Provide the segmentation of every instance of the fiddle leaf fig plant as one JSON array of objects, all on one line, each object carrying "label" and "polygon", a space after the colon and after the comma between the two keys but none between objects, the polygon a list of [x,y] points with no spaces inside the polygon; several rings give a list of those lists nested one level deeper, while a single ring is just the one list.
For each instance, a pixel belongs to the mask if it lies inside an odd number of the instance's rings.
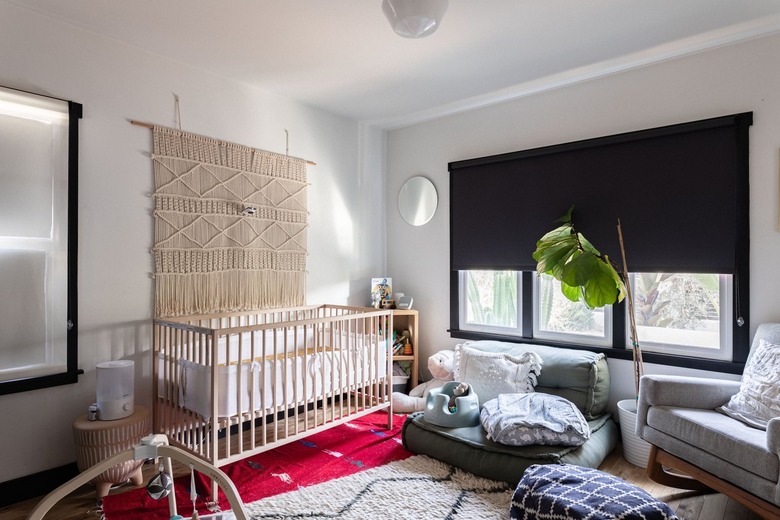
[{"label": "fiddle leaf fig plant", "polygon": [[561,225],[544,235],[537,243],[533,257],[537,262],[537,273],[550,275],[560,281],[562,293],[573,302],[581,301],[590,308],[597,308],[621,302],[627,297],[630,339],[633,356],[634,375],[636,395],[639,391],[639,381],[644,371],[641,351],[638,339],[631,288],[627,275],[628,271],[623,243],[622,232],[619,219],[617,227],[622,257],[622,269],[614,264],[607,255],[600,252],[580,233],[575,229],[572,217],[574,206],[572,206],[565,215],[557,220]]},{"label": "fiddle leaf fig plant", "polygon": [[558,221],[561,225],[543,236],[537,243],[533,257],[537,262],[537,273],[548,274],[560,281],[562,293],[571,301],[582,301],[590,308],[596,308],[622,301],[626,295],[626,286],[620,274],[607,255],[603,255],[580,233],[576,231],[572,220],[573,206]]}]

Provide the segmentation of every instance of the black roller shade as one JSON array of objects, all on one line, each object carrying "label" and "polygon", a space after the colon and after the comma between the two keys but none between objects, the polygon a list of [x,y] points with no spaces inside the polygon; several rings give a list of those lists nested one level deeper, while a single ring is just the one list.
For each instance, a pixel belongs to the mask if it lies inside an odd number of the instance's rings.
[{"label": "black roller shade", "polygon": [[748,131],[752,121],[752,112],[739,114],[481,158],[450,163],[451,269],[456,270],[492,269],[535,270],[536,264],[532,257],[537,239],[557,225],[555,221],[574,205],[574,224],[596,247],[619,262],[620,254],[616,224],[621,219],[629,269],[635,272],[679,272],[737,274],[739,266],[747,267],[749,222],[748,217]]}]

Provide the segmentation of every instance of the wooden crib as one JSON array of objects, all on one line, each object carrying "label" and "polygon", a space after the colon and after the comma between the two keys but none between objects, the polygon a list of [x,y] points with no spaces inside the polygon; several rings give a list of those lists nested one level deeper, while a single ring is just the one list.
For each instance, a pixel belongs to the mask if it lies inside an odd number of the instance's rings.
[{"label": "wooden crib", "polygon": [[388,411],[388,428],[392,427],[391,393],[392,389],[392,311],[358,307],[320,305],[293,308],[154,320],[153,331],[154,356],[154,401],[153,412],[154,432],[165,434],[171,443],[218,467],[382,409]]}]

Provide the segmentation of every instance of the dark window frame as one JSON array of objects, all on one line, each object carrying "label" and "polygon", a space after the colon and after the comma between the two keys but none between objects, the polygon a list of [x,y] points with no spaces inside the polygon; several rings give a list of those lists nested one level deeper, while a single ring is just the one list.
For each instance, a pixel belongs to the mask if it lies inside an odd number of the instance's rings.
[{"label": "dark window frame", "polygon": [[77,328],[78,308],[77,260],[78,256],[78,197],[79,121],[83,115],[83,107],[80,103],[24,91],[18,91],[22,93],[68,102],[68,203],[67,216],[68,220],[67,253],[68,258],[67,275],[67,293],[66,370],[59,373],[0,382],[0,395],[5,395],[64,385],[77,383],[79,375],[84,374],[83,370],[78,368],[78,332]]},{"label": "dark window frame", "polygon": [[[642,351],[645,362],[726,373],[741,374],[750,349],[749,284],[749,142],[747,129],[752,123],[752,112],[730,116],[605,137],[506,154],[450,163],[450,288],[450,334],[453,338],[473,340],[489,339],[513,342],[538,343],[575,349],[581,349],[604,353],[609,357],[621,359],[631,359],[632,353],[625,345],[626,316],[625,303],[613,305],[613,343],[611,347],[602,347],[557,341],[539,340],[533,337],[533,306],[526,302],[532,302],[532,272],[513,265],[482,265],[466,266],[453,258],[453,237],[454,207],[452,188],[454,176],[458,168],[476,166],[570,150],[586,148],[633,138],[639,135],[653,137],[677,131],[683,126],[695,128],[707,128],[723,121],[732,122],[736,130],[734,142],[736,150],[735,163],[735,256],[733,274],[733,302],[734,316],[725,319],[734,319],[732,346],[732,361],[727,361]],[[460,329],[460,285],[459,269],[471,269],[518,270],[522,272],[522,286],[520,300],[522,311],[522,336],[512,336],[465,330]],[[744,319],[742,327],[736,323],[738,318]],[[485,179],[486,186],[491,181]]]},{"label": "dark window frame", "polygon": [[[603,353],[610,358],[632,360],[632,351],[625,346],[626,316],[626,307],[625,302],[612,306],[612,346],[606,347],[578,343],[571,341],[564,341],[533,338],[533,305],[523,304],[532,301],[533,286],[532,279],[535,273],[528,271],[522,271],[521,296],[522,336],[490,333],[482,331],[463,330],[459,328],[459,310],[460,306],[459,295],[459,271],[453,271],[450,278],[451,310],[451,323],[449,331],[452,338],[468,340],[492,340],[521,343],[541,344],[578,350],[585,350]],[[705,358],[650,352],[643,350],[642,354],[644,362],[725,373],[741,374],[745,365],[744,361],[709,360]],[[737,355],[738,344],[734,343],[733,358]]]}]

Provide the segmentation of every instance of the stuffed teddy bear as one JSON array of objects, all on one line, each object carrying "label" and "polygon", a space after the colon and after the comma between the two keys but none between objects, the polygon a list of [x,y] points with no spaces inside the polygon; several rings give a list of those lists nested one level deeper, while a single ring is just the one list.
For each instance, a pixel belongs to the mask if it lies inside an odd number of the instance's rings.
[{"label": "stuffed teddy bear", "polygon": [[454,379],[455,363],[455,352],[451,350],[442,350],[429,357],[428,362],[428,368],[434,378],[422,383],[410,391],[409,395],[399,392],[393,392],[392,397],[393,407],[393,411],[399,413],[410,413],[416,411],[422,411],[425,406],[427,395],[431,389],[442,387],[445,383]]}]

